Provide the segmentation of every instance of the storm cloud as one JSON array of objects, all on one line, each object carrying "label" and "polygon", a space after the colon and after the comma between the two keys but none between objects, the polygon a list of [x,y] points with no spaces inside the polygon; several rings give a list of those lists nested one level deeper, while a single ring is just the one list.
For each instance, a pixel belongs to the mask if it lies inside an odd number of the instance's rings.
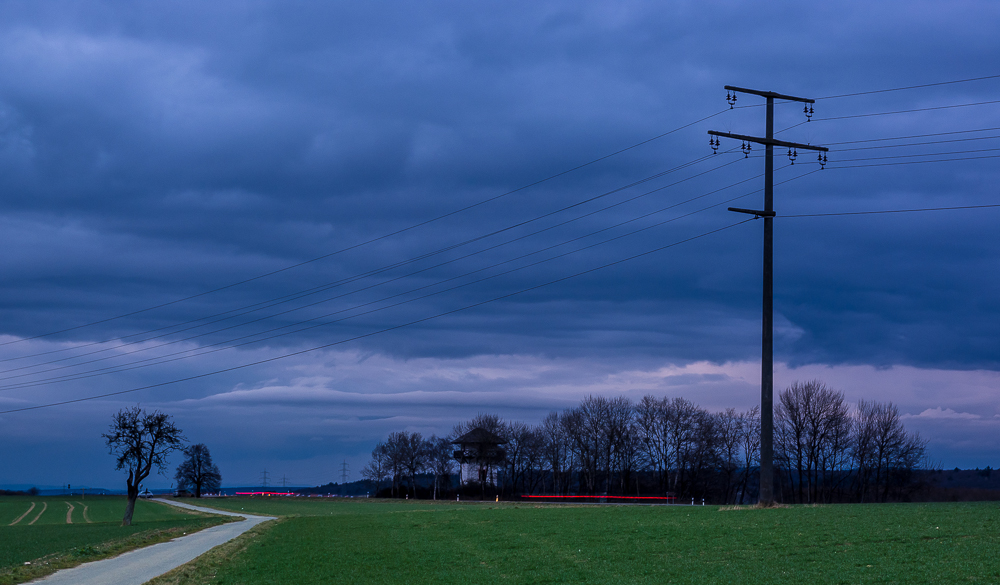
[{"label": "storm cloud", "polygon": [[997,208],[849,216],[787,217],[814,214],[997,204],[1000,138],[998,6],[987,2],[892,2],[808,6],[727,2],[318,4],[308,3],[5,3],[0,9],[0,193],[0,324],[0,411],[151,387],[103,399],[0,415],[0,438],[19,447],[4,454],[5,483],[115,483],[98,437],[114,410],[136,402],[173,413],[193,441],[208,443],[227,480],[251,482],[262,467],[286,465],[297,482],[326,483],[344,458],[358,470],[375,440],[398,428],[441,434],[481,410],[532,421],[592,394],[681,395],[711,409],[753,406],[759,381],[761,224],[727,212],[727,205],[760,206],[762,147],[745,156],[731,140],[712,156],[707,129],[763,135],[763,100],[743,93],[732,110],[724,99],[727,84],[817,98],[809,123],[796,103],[776,105],[778,137],[831,147],[825,170],[806,152],[776,158],[776,351],[779,385],[819,377],[855,399],[893,400],[930,442],[930,456],[945,465],[996,465],[997,373],[1000,364]]}]

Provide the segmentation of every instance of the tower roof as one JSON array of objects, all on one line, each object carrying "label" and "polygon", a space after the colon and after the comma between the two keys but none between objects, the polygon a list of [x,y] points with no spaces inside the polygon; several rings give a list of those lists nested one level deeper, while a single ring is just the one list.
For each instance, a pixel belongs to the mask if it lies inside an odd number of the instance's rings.
[{"label": "tower roof", "polygon": [[452,444],[491,444],[498,445],[507,443],[507,441],[501,437],[480,427],[477,427],[458,438],[452,441]]}]

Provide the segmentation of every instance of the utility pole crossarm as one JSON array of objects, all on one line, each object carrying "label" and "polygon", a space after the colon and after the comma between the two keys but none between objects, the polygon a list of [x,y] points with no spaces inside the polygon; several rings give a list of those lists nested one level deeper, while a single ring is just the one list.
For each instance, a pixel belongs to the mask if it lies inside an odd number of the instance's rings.
[{"label": "utility pole crossarm", "polygon": [[790,142],[773,139],[763,138],[731,133],[709,130],[708,134],[715,136],[724,137],[765,145],[776,146],[786,148],[791,148],[827,152],[830,150],[826,147]]},{"label": "utility pole crossarm", "polygon": [[729,211],[753,215],[757,218],[762,217],[768,217],[772,218],[776,216],[776,212],[772,210],[772,211],[755,210],[749,209],[732,207],[728,207]]},{"label": "utility pole crossarm", "polygon": [[815,103],[815,99],[791,96],[769,91],[756,90],[727,85],[723,89],[760,96],[762,97],[809,103]]}]

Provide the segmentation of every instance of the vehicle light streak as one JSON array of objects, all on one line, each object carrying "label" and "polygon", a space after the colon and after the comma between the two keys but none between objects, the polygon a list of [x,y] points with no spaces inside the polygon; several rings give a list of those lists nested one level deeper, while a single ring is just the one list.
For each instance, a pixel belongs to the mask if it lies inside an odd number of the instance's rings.
[{"label": "vehicle light streak", "polygon": [[608,500],[612,499],[621,500],[674,500],[677,496],[600,496],[578,495],[522,495],[521,498],[542,498],[549,499],[553,498],[570,499],[603,499]]}]

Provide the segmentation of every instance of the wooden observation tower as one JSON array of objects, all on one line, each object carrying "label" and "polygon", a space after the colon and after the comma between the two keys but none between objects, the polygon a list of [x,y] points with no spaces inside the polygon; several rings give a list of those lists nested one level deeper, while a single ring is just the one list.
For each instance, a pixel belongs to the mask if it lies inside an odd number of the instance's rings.
[{"label": "wooden observation tower", "polygon": [[500,445],[507,444],[506,440],[499,436],[482,428],[476,428],[451,442],[460,448],[454,452],[454,457],[461,465],[461,484],[476,483],[495,486],[497,482],[497,466],[502,463],[506,455],[505,451]]}]

